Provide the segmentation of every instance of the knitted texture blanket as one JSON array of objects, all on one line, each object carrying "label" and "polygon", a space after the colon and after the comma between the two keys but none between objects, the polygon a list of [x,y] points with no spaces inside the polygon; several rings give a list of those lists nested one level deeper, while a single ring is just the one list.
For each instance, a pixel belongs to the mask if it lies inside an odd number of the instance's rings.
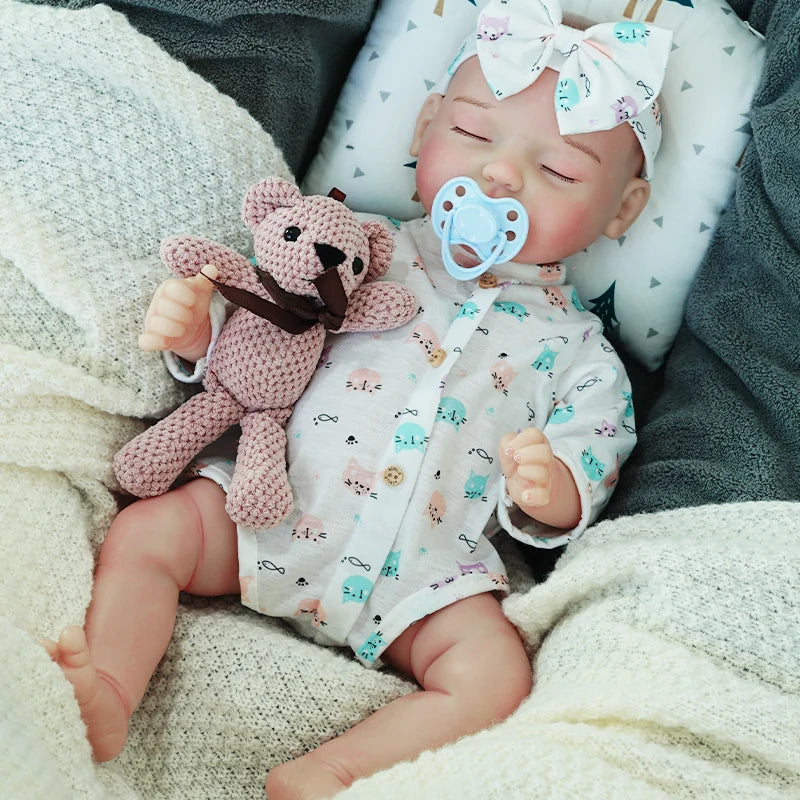
[{"label": "knitted texture blanket", "polygon": [[[157,255],[159,240],[185,231],[210,236],[244,252],[249,241],[237,210],[247,185],[268,174],[289,175],[278,149],[251,117],[103,6],[75,11],[0,1],[0,407],[5,428],[0,447],[0,790],[4,799],[260,798],[267,769],[340,732],[414,686],[388,671],[366,670],[345,654],[299,639],[284,626],[241,607],[236,599],[183,599],[171,645],[134,717],[124,753],[105,766],[94,765],[71,688],[35,640],[83,619],[89,599],[94,554],[116,509],[110,465],[113,452],[143,426],[142,418],[161,416],[183,398],[156,355],[140,353],[134,344],[149,296],[165,274]],[[353,785],[342,797],[529,798],[658,798],[797,797],[800,738],[800,504],[753,503],[624,517],[599,525],[571,547],[548,582],[532,588],[513,548],[500,541],[515,591],[504,608],[526,638],[535,662],[536,686],[530,698],[505,723]]]},{"label": "knitted texture blanket", "polygon": [[[124,13],[133,26],[241,105],[272,135],[299,181],[316,150],[341,87],[369,26],[377,0],[231,0],[109,0],[107,5]],[[78,10],[95,5],[97,0],[28,0],[26,1]]]}]

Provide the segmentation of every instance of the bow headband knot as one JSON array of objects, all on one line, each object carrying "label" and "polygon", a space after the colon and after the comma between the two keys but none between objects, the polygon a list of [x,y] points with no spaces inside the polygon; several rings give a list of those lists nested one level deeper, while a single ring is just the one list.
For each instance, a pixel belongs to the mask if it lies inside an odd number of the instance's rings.
[{"label": "bow headband knot", "polygon": [[561,51],[562,55],[575,52],[575,49],[579,47],[583,39],[583,32],[564,24],[559,24],[554,34],[547,35],[552,37],[553,45],[554,49]]},{"label": "bow headband knot", "polygon": [[476,54],[490,89],[501,100],[518,93],[533,83],[547,66],[560,72],[554,99],[560,134],[565,135],[604,130],[628,123],[640,141],[645,157],[644,177],[652,177],[654,159],[661,140],[661,118],[656,99],[662,85],[672,39],[672,32],[646,23],[624,21],[596,24],[582,31],[563,24],[561,8],[557,0],[490,0],[479,16],[477,33],[467,37],[447,73],[434,90],[443,92],[459,65]]}]

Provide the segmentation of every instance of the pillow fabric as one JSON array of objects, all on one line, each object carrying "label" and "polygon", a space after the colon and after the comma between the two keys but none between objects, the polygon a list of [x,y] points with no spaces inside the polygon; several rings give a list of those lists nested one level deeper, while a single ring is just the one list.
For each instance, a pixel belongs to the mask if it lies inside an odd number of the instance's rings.
[{"label": "pillow fabric", "polygon": [[[747,115],[763,63],[763,38],[740,20],[723,0],[563,0],[563,10],[596,21],[623,19],[651,22],[674,31],[673,48],[661,97],[664,131],[648,206],[626,235],[615,241],[603,238],[567,261],[570,282],[575,285],[583,303],[602,319],[610,336],[649,370],[660,367],[679,328],[685,297],[720,214],[732,192],[739,159],[751,135]],[[472,0],[434,4],[431,0],[382,0],[364,45],[350,73],[318,153],[304,181],[304,191],[325,194],[335,185],[347,194],[347,203],[357,210],[376,212],[402,220],[419,216],[424,212],[416,197],[414,182],[415,161],[408,153],[417,111],[481,13]]]}]

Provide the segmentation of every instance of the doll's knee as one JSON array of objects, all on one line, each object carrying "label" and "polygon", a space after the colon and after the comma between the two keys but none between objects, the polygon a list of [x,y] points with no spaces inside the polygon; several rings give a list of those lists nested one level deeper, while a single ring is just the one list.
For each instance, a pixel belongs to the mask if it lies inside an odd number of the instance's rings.
[{"label": "doll's knee", "polygon": [[497,681],[493,682],[494,686],[492,690],[495,720],[499,721],[510,715],[530,694],[534,683],[531,659],[516,629],[508,621],[508,629],[501,634],[501,639],[493,643],[498,652]]},{"label": "doll's knee", "polygon": [[[491,594],[484,594],[466,598],[444,609],[438,618],[431,618],[432,625],[425,638],[420,634],[418,646],[438,655],[431,663],[423,654],[422,665],[429,664],[421,681],[424,688],[438,689],[456,697],[474,697],[476,685],[481,687],[480,698],[464,708],[466,713],[476,715],[471,723],[480,727],[490,720],[498,721],[510,715],[530,693],[533,681],[531,660],[516,628],[504,614],[500,605]],[[440,647],[443,639],[449,642],[449,647]]]}]

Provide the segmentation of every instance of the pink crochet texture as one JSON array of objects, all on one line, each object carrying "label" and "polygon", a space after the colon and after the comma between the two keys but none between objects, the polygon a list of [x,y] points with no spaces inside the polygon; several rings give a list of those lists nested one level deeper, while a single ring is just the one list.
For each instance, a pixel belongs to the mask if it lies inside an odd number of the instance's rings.
[{"label": "pink crochet texture", "polygon": [[[226,321],[209,358],[204,388],[175,411],[128,443],[114,458],[114,470],[121,487],[138,498],[164,494],[197,452],[237,422],[242,429],[235,470],[226,503],[226,511],[235,522],[252,529],[270,528],[279,522],[292,510],[292,495],[286,472],[284,426],[319,362],[326,334],[322,322],[314,321],[303,332],[293,333],[241,306]],[[403,325],[415,315],[418,306],[413,294],[397,283],[376,280],[387,271],[395,247],[390,232],[374,220],[361,223],[340,201],[320,196],[303,196],[295,185],[273,176],[250,188],[243,204],[243,217],[253,233],[257,265],[277,286],[277,290],[310,298],[315,308],[325,305],[327,290],[317,290],[312,280],[335,269],[348,303],[343,321],[335,315],[332,330],[341,321],[338,332],[384,330]],[[216,264],[221,291],[230,286],[269,302],[272,298],[249,259],[219,244],[199,237],[181,236],[163,242],[160,256],[169,269],[181,278],[196,275],[207,264]]]}]

